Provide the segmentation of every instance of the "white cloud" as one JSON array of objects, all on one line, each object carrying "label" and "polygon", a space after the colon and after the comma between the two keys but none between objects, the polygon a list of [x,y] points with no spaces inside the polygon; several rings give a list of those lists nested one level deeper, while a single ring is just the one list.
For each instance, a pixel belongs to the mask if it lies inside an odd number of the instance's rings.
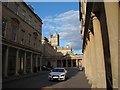
[{"label": "white cloud", "polygon": [[81,49],[81,39],[80,26],[79,15],[79,11],[70,10],[70,11],[65,12],[58,15],[46,17],[43,19],[43,33],[45,28],[46,29],[47,29],[48,32],[52,32],[52,33],[56,31],[58,31],[58,32],[60,35],[60,39],[63,40],[69,41],[68,42],[74,50],[77,50]]}]

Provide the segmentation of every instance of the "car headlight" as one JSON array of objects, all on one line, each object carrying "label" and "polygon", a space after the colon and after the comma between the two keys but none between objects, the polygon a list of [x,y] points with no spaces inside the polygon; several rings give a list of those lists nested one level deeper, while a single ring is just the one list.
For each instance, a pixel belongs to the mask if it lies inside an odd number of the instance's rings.
[{"label": "car headlight", "polygon": [[65,76],[63,73],[61,76]]},{"label": "car headlight", "polygon": [[48,75],[51,76],[51,74]]}]

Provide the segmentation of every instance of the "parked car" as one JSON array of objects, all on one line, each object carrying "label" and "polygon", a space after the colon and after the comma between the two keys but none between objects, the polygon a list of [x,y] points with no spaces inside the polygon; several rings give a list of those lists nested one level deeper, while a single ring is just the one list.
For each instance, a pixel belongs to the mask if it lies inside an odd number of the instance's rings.
[{"label": "parked car", "polygon": [[84,69],[84,67],[80,66],[79,69],[79,71],[83,71]]},{"label": "parked car", "polygon": [[41,65],[41,70],[45,71],[49,71],[54,68],[51,66],[43,65],[42,67]]},{"label": "parked car", "polygon": [[58,81],[66,80],[67,76],[67,70],[64,68],[55,68],[53,69],[52,69],[48,76],[48,79],[51,80],[60,80]]}]

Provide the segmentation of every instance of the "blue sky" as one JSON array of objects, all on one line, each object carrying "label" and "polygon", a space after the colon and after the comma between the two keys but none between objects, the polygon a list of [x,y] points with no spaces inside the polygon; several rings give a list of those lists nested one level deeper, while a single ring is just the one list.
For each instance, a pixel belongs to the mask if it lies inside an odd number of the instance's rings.
[{"label": "blue sky", "polygon": [[60,37],[60,46],[62,47],[66,47],[66,45],[70,45],[72,47],[73,51],[76,55],[77,52],[78,54],[81,53],[81,41],[82,43],[81,38],[80,28],[79,13],[79,3],[77,2],[28,2],[26,3],[32,5],[33,9],[34,7],[34,12],[41,18],[43,22],[42,29],[42,35],[48,38],[49,40],[49,35],[51,32],[54,36],[56,31],[59,33]]}]

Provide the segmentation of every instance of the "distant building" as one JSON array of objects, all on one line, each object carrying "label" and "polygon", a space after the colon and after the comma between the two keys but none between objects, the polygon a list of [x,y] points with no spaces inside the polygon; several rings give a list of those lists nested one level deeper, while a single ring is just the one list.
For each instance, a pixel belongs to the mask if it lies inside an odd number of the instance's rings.
[{"label": "distant building", "polygon": [[56,67],[56,59],[59,57],[56,57],[57,52],[55,48],[54,50],[54,47],[50,44],[49,40],[45,37],[43,37],[42,40],[42,65],[52,66]]},{"label": "distant building", "polygon": [[85,67],[85,73],[89,81],[92,85],[92,88],[107,88],[107,90],[112,90],[112,88],[116,88],[117,89],[119,84],[118,81],[118,33],[119,33],[118,31],[119,23],[118,23],[120,11],[120,4],[117,2],[86,2],[85,0],[81,0],[80,5],[80,14],[81,28],[82,26],[81,31],[83,42],[82,48],[83,54],[83,64]]},{"label": "distant building", "polygon": [[73,53],[72,52],[72,48],[68,45],[65,47],[60,47],[59,44],[59,35],[57,31],[54,37],[51,33],[50,36],[50,42],[51,46],[55,47],[53,48],[57,50],[57,52],[59,52],[63,54],[64,55]]},{"label": "distant building", "polygon": [[57,31],[55,36],[54,37],[51,33],[50,36],[50,41],[45,37],[42,38],[42,43],[43,47],[42,52],[43,50],[42,54],[43,52],[42,64],[45,65],[49,66],[50,65],[54,67],[77,67],[82,66],[82,55],[74,55],[72,52],[72,48],[68,45],[65,47],[60,47],[59,44],[59,35]]},{"label": "distant building", "polygon": [[65,47],[57,47],[57,52],[60,52],[64,55],[68,54],[72,54],[72,48],[68,45]]},{"label": "distant building", "polygon": [[41,42],[42,36],[42,21],[34,12],[25,2],[2,2],[2,71],[3,77],[7,77],[8,76],[25,74],[39,71],[40,69],[41,64],[42,46]]},{"label": "distant building", "polygon": [[54,37],[51,33],[50,36],[50,44],[54,47],[60,46],[59,45],[59,35],[57,31],[55,36]]}]

